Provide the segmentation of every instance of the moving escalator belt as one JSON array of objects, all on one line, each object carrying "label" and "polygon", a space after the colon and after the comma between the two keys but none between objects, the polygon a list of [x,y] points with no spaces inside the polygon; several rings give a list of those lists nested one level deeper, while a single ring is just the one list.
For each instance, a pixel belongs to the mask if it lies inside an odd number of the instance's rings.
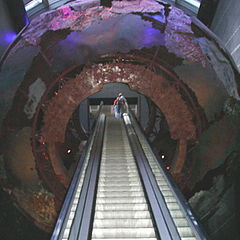
[{"label": "moving escalator belt", "polygon": [[146,140],[134,121],[134,125],[128,116],[124,116],[125,127],[122,120],[118,120],[111,118],[107,118],[105,125],[105,116],[100,115],[96,127],[92,140],[86,154],[86,158],[77,179],[74,179],[76,188],[69,201],[65,200],[64,209],[69,202],[69,207],[65,217],[57,222],[64,222],[58,225],[63,228],[55,230],[53,236],[51,240],[101,240],[105,239],[110,240],[134,240],[138,239],[151,240],[204,240],[196,232],[188,216],[179,202],[166,177],[159,166]]},{"label": "moving escalator belt", "polygon": [[153,240],[157,239],[150,211],[147,203],[138,171],[128,140],[125,129],[121,120],[110,119],[107,120],[102,155],[102,159],[100,171],[94,219],[93,223],[92,240],[101,240],[106,239],[111,240],[115,239],[122,240],[120,239],[129,240],[138,239]]}]

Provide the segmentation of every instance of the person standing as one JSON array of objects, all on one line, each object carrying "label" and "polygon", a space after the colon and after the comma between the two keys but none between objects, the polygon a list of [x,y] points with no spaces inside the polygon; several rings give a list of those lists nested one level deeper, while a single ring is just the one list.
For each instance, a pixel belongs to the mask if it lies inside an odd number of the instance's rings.
[{"label": "person standing", "polygon": [[123,93],[119,93],[117,98],[114,101],[114,105],[113,103],[115,118],[119,119],[120,118],[121,118],[124,111],[124,109],[126,105],[127,101],[125,97],[121,94]]}]

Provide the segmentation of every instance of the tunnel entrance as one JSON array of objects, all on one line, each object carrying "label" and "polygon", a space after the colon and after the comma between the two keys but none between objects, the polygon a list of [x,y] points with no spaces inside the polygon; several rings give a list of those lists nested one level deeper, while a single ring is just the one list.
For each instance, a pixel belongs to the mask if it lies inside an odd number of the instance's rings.
[{"label": "tunnel entrance", "polygon": [[[57,78],[55,82],[44,95],[37,111],[34,122],[33,139],[36,139],[36,133],[41,135],[47,148],[44,154],[39,157],[38,143],[33,145],[33,149],[39,170],[39,174],[46,177],[45,171],[46,167],[52,174],[51,179],[47,176],[50,190],[55,192],[56,188],[52,188],[53,178],[59,186],[59,197],[62,187],[67,188],[71,174],[70,175],[60,158],[58,149],[63,146],[67,138],[68,129],[71,129],[72,124],[78,120],[78,129],[80,141],[87,138],[87,134],[88,126],[83,126],[84,121],[84,115],[79,114],[77,109],[80,103],[84,106],[84,101],[89,101],[95,93],[96,99],[105,98],[100,93],[106,89],[114,89],[114,86],[124,86],[137,94],[134,96],[126,96],[138,99],[138,104],[144,102],[139,100],[140,95],[147,97],[156,106],[152,109],[149,108],[149,103],[145,103],[146,107],[140,109],[150,109],[146,113],[139,115],[147,124],[142,124],[147,134],[151,135],[156,124],[156,109],[159,108],[165,117],[171,139],[180,141],[178,153],[181,157],[180,165],[177,167],[180,172],[184,163],[186,154],[187,140],[195,140],[202,128],[202,120],[200,116],[198,104],[193,97],[191,92],[183,82],[173,73],[156,62],[150,64],[154,65],[154,71],[149,66],[149,60],[130,55],[119,55],[121,56],[103,57],[90,64],[83,66],[72,67]],[[120,90],[116,88],[110,97],[110,101]],[[84,112],[90,112],[86,103]],[[39,122],[39,116],[41,116],[41,121]],[[63,150],[67,152],[68,148]],[[150,116],[148,120],[146,116]]]},{"label": "tunnel entrance", "polygon": [[[100,103],[102,102],[104,106],[104,113],[109,116],[114,116],[113,103],[116,98],[121,91],[127,100],[128,106],[132,110],[139,121],[143,129],[146,129],[149,119],[149,112],[148,99],[141,94],[135,91],[131,90],[127,84],[119,83],[109,83],[104,85],[102,89],[98,92],[90,96],[85,100],[81,102],[80,106],[80,110],[81,121],[84,128],[90,130],[96,114],[98,110]],[[86,116],[88,113],[88,117]]]}]

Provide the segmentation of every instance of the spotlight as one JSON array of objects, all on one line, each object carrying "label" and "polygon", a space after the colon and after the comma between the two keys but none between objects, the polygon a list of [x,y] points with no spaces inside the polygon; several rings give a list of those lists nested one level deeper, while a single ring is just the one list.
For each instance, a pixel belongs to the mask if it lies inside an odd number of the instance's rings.
[{"label": "spotlight", "polygon": [[67,151],[68,155],[71,151],[71,149],[68,149]]},{"label": "spotlight", "polygon": [[161,159],[164,159],[165,157],[165,155],[161,155]]},{"label": "spotlight", "polygon": [[166,166],[166,169],[169,170],[172,168],[170,166]]}]

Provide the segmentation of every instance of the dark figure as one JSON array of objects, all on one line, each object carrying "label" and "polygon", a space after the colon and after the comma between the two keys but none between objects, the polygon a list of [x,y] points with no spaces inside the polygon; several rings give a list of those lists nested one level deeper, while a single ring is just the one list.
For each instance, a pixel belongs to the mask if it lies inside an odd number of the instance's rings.
[{"label": "dark figure", "polygon": [[121,118],[122,114],[124,111],[125,106],[127,101],[126,102],[126,98],[121,94],[123,93],[119,93],[117,98],[114,101],[114,105],[113,103],[115,117],[118,119]]}]

